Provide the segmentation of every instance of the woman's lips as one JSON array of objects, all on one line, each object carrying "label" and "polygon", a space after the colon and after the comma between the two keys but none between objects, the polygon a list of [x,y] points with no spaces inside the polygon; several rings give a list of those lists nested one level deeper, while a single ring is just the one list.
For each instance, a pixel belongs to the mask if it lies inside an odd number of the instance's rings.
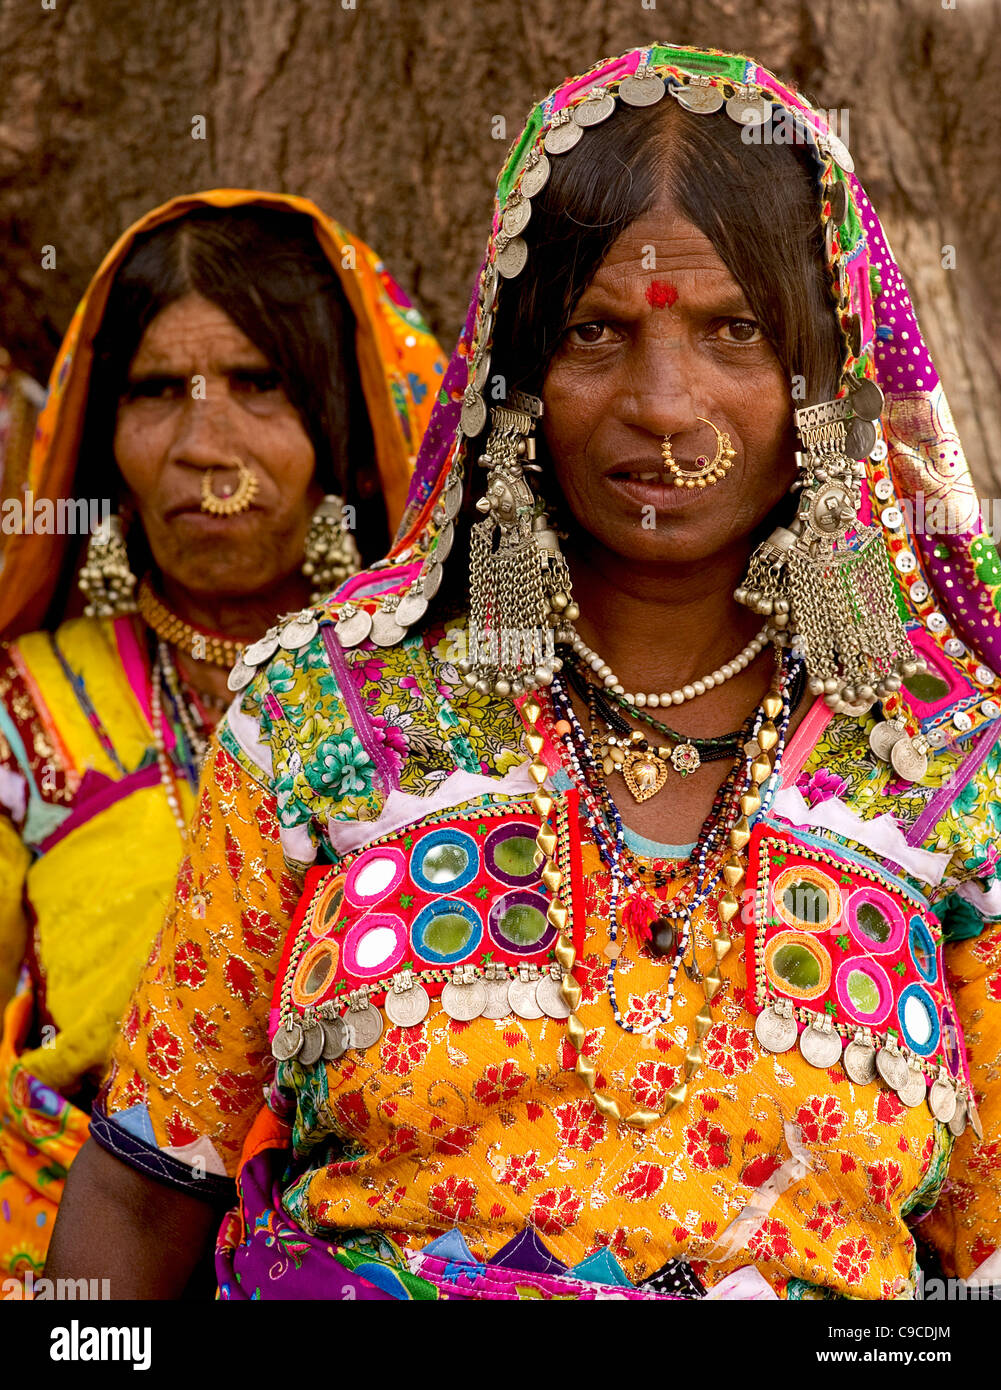
[{"label": "woman's lips", "polygon": [[664,473],[637,469],[606,474],[604,481],[620,496],[641,507],[653,507],[655,511],[675,510],[690,505],[709,491],[713,484],[703,488],[674,485],[673,481],[664,481]]}]

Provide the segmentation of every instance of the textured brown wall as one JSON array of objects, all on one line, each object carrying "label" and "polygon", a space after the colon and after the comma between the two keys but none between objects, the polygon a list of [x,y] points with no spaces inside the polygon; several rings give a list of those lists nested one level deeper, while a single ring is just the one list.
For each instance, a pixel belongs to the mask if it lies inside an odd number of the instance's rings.
[{"label": "textured brown wall", "polygon": [[[982,492],[1001,495],[1001,207],[997,128],[1001,0],[839,0],[355,0],[221,0],[0,0],[0,233],[3,239],[0,340],[24,366],[44,377],[77,298],[112,239],[140,212],[176,193],[221,184],[269,187],[310,195],[375,246],[430,317],[446,348],[452,346],[487,229],[492,184],[501,158],[533,101],[566,75],[625,47],[655,38],[747,51],[798,85],[823,108],[850,108],[850,144],[909,281]],[[56,246],[57,269],[41,270],[41,247]],[[195,115],[207,118],[206,140],[190,138]],[[956,269],[942,269],[942,246],[955,246]],[[494,116],[506,117],[507,140],[493,138]]]}]

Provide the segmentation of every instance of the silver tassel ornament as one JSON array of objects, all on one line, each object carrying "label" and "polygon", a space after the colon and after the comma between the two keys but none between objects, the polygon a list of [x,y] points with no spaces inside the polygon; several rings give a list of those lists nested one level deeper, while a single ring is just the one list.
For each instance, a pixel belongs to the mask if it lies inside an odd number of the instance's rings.
[{"label": "silver tassel ornament", "polygon": [[544,408],[538,398],[514,391],[503,405],[493,407],[491,433],[479,464],[489,470],[486,492],[475,505],[485,518],[472,526],[470,545],[470,606],[468,655],[458,664],[466,684],[483,694],[518,695],[551,682],[562,661],[556,654],[556,640],[564,640],[566,626],[580,615],[572,600],[569,571],[557,537],[525,477],[525,470],[541,471],[535,463],[533,429]]},{"label": "silver tassel ornament", "polygon": [[769,618],[778,638],[797,647],[805,659],[810,693],[823,694],[834,711],[860,716],[926,665],[916,657],[897,612],[889,564],[879,527],[863,527],[858,522],[865,465],[848,457],[853,408],[848,396],[797,410],[794,419],[805,449],[796,456],[801,470],[799,507],[790,527],[778,527],[754,553],[743,585],[735,591],[736,601]]}]

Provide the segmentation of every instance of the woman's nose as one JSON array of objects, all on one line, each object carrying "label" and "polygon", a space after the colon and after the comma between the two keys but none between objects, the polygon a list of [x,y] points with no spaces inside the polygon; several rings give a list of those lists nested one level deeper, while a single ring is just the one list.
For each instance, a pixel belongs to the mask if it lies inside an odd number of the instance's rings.
[{"label": "woman's nose", "polygon": [[623,421],[659,438],[697,427],[697,404],[693,371],[684,342],[675,337],[666,337],[643,345],[635,354],[628,371],[628,377],[620,393],[618,414]]},{"label": "woman's nose", "polygon": [[177,420],[177,428],[169,453],[170,461],[200,468],[218,467],[232,457],[239,444],[239,433],[233,420],[232,407],[224,387],[198,389],[200,384],[196,381]]}]

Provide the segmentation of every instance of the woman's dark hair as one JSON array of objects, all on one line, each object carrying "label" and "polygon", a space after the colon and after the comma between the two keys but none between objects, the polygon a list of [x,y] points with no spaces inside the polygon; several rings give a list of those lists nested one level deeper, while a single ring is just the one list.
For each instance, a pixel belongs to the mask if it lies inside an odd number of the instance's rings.
[{"label": "woman's dark hair", "polygon": [[[113,468],[113,441],[118,404],[124,393],[131,363],[147,329],[162,310],[192,292],[216,304],[264,355],[297,412],[315,451],[317,480],[325,492],[339,492],[356,508],[358,544],[367,561],[384,554],[389,539],[385,512],[375,470],[373,440],[356,361],[355,320],[336,273],[317,240],[311,218],[301,213],[250,206],[229,209],[201,208],[138,237],[115,278],[94,344],[94,357],[81,455],[94,469]],[[108,475],[106,495],[114,496],[120,483],[116,472]],[[94,471],[77,484],[94,494]]]},{"label": "woman's dark hair", "polygon": [[682,213],[707,236],[742,289],[788,376],[805,378],[804,403],[833,397],[839,379],[842,348],[823,250],[819,177],[805,146],[745,142],[745,129],[722,113],[708,116],[687,112],[672,100],[641,108],[620,105],[611,119],[587,131],[572,152],[551,158],[552,171],[545,190],[532,201],[532,217],[523,235],[529,247],[529,261],[519,277],[501,290],[491,372],[503,375],[508,386],[539,393],[547,367],[567,327],[572,310],[621,232],[652,207],[661,191],[669,190]]},{"label": "woman's dark hair", "polygon": [[[532,217],[523,235],[530,252],[521,275],[501,288],[491,359],[491,379],[502,378],[506,390],[523,389],[539,396],[549,364],[567,328],[574,308],[620,234],[654,205],[660,192],[669,190],[682,213],[707,236],[745,294],[791,383],[797,374],[805,378],[801,404],[828,399],[836,394],[843,352],[823,246],[819,176],[805,146],[744,142],[743,128],[725,115],[691,114],[669,99],[640,109],[619,103],[612,118],[586,131],[573,151],[550,158],[551,173],[545,189],[532,200]],[[463,602],[465,564],[453,563],[440,592],[442,604]],[[547,493],[549,514],[563,530],[577,527],[558,495]],[[787,496],[751,537],[755,545],[796,503]],[[454,553],[464,557],[474,514],[467,509],[457,530]],[[469,458],[481,455],[490,426],[468,446]]]}]

